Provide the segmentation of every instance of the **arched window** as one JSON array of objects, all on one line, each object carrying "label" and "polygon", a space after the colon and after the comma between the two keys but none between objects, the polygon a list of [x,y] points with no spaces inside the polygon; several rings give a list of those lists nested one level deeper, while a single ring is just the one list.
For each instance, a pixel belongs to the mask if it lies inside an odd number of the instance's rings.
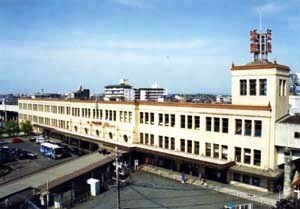
[{"label": "arched window", "polygon": [[99,130],[96,130],[96,135],[99,136],[100,134]]},{"label": "arched window", "polygon": [[77,126],[74,126],[74,127],[75,132],[79,131],[78,130]]},{"label": "arched window", "polygon": [[123,138],[125,142],[128,142],[128,136],[127,135],[123,135]]},{"label": "arched window", "polygon": [[87,128],[83,129],[85,130],[85,134],[88,134],[88,129]]}]

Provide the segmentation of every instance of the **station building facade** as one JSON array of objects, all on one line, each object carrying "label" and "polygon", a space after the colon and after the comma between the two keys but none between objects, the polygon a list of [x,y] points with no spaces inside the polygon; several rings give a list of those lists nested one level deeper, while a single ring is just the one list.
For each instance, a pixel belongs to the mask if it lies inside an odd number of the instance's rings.
[{"label": "station building facade", "polygon": [[263,190],[275,191],[278,184],[282,184],[283,172],[278,166],[277,157],[277,151],[275,145],[275,125],[278,120],[288,114],[289,78],[289,67],[264,60],[257,60],[251,63],[240,66],[232,65],[231,69],[232,83],[232,104],[207,104],[178,102],[108,101],[40,99],[19,99],[19,121],[30,120],[37,131],[58,133],[64,136],[76,137],[111,146],[118,146],[123,149],[130,150],[142,156],[145,163],[149,163],[175,170],[189,172],[194,175],[200,173],[206,178],[222,182],[237,184]]}]

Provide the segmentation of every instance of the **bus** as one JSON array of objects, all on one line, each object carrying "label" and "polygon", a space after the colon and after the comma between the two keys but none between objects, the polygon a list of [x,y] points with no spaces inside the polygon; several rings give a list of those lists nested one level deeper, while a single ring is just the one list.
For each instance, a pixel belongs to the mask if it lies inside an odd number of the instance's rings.
[{"label": "bus", "polygon": [[49,143],[50,142],[45,142],[40,145],[40,152],[44,155],[48,157],[50,157],[54,159],[58,159],[63,157],[63,148],[55,144]]}]

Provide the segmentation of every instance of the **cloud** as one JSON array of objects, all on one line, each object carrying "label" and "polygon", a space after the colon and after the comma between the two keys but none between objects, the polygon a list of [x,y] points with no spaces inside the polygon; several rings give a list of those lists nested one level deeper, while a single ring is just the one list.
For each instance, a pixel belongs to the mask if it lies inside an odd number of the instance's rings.
[{"label": "cloud", "polygon": [[266,15],[278,13],[283,11],[289,8],[289,4],[285,3],[287,2],[275,1],[271,1],[273,2],[268,2],[258,6],[255,9],[256,12],[262,14],[262,15]]}]

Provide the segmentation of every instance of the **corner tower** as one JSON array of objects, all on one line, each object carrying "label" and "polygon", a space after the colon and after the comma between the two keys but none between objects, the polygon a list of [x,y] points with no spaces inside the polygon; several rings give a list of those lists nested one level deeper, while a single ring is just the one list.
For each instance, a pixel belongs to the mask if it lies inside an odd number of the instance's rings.
[{"label": "corner tower", "polygon": [[276,61],[272,62],[268,61],[268,53],[271,53],[271,31],[269,29],[265,32],[254,30],[250,32],[250,51],[254,56],[254,60],[246,65],[237,66],[233,64],[231,68],[232,82],[232,104],[239,105],[271,106],[275,121],[288,113],[289,81],[289,75],[290,67],[278,64]]}]

